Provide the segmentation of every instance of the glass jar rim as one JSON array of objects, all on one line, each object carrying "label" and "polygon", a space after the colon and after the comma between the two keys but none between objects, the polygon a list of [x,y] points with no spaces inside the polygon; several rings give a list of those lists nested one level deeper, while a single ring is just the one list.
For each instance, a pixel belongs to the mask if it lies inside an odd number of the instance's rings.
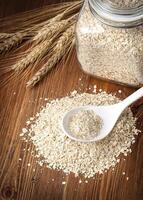
[{"label": "glass jar rim", "polygon": [[108,6],[100,0],[88,0],[89,5],[91,10],[93,14],[99,17],[101,21],[102,21],[106,24],[117,27],[131,27],[138,26],[142,24],[143,24],[143,5],[141,5],[138,7],[133,8],[125,9],[116,8]]}]

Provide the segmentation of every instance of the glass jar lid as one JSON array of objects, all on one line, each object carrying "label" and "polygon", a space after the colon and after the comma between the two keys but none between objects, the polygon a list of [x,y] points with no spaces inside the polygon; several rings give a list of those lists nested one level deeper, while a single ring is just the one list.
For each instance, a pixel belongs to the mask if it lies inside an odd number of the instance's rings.
[{"label": "glass jar lid", "polygon": [[88,0],[90,8],[93,14],[97,16],[102,21],[106,24],[117,27],[132,27],[137,26],[143,24],[143,0]]}]

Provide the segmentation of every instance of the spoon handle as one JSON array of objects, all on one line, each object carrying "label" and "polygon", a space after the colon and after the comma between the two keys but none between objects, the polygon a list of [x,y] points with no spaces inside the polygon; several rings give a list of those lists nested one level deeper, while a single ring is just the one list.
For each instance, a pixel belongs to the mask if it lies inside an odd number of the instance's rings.
[{"label": "spoon handle", "polygon": [[124,109],[140,98],[143,97],[143,87],[139,89],[135,92],[122,101],[122,103],[121,103],[124,108]]}]

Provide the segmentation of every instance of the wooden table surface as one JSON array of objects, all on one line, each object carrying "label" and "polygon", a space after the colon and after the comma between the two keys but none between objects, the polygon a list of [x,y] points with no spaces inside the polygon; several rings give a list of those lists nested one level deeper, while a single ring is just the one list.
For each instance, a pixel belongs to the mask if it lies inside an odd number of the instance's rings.
[{"label": "wooden table surface", "polygon": [[[72,173],[67,176],[61,171],[50,170],[38,165],[35,158],[31,155],[30,151],[34,148],[32,144],[26,143],[20,139],[19,135],[22,127],[24,127],[26,120],[40,110],[40,107],[45,104],[44,98],[55,98],[64,96],[69,92],[75,89],[90,92],[89,88],[96,84],[98,89],[100,88],[108,92],[116,92],[121,89],[123,92],[116,95],[122,99],[126,97],[130,94],[135,91],[135,89],[99,80],[96,79],[83,73],[78,64],[75,53],[74,54],[69,64],[61,64],[51,71],[43,81],[33,89],[26,89],[25,84],[31,75],[30,73],[25,80],[19,80],[16,78],[7,85],[0,88],[0,200],[62,200],[60,199],[67,200],[143,200],[143,137],[141,133],[136,139],[136,143],[132,147],[133,152],[125,160],[121,155],[121,162],[116,166],[114,171],[110,170],[102,176],[96,175],[94,179],[89,179],[87,184],[83,176],[75,178]],[[13,1],[0,0],[0,15],[4,16],[37,7],[49,2],[50,1],[34,0],[25,1],[11,0]],[[133,114],[138,117],[137,127],[143,131],[143,99],[142,99],[132,106]],[[78,183],[80,178],[83,183]],[[61,183],[65,181],[65,186]],[[82,81],[78,81],[80,77]],[[126,172],[125,176],[122,172]],[[130,180],[126,180],[128,176]],[[23,160],[19,160],[20,157]]]}]

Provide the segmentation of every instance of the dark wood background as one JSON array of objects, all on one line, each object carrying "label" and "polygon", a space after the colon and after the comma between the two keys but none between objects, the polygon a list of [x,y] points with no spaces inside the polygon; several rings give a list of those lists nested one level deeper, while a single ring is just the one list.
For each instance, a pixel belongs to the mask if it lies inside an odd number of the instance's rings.
[{"label": "dark wood background", "polygon": [[[135,91],[135,89],[99,80],[96,79],[83,73],[78,64],[75,53],[74,54],[69,64],[61,64],[51,71],[43,81],[33,89],[26,89],[25,84],[31,75],[30,73],[25,80],[19,80],[16,78],[7,85],[2,87],[0,90],[0,200],[62,200],[60,199],[67,200],[143,200],[143,138],[142,134],[136,138],[136,142],[132,148],[133,152],[125,160],[121,156],[121,162],[116,166],[114,171],[110,170],[102,176],[96,175],[94,179],[89,179],[87,184],[83,176],[75,178],[72,173],[67,176],[61,171],[50,170],[39,166],[36,162],[36,158],[33,157],[30,152],[34,148],[32,144],[26,143],[20,139],[19,135],[21,128],[25,126],[26,120],[40,110],[40,107],[45,104],[44,98],[55,98],[65,96],[70,91],[81,88],[82,91],[90,92],[89,88],[96,84],[98,89],[100,88],[108,92],[117,92],[119,89],[122,90],[122,94],[117,93],[117,96],[122,99],[126,97],[130,94]],[[2,17],[26,10],[42,6],[48,3],[55,2],[57,1],[31,0],[10,0],[0,0],[0,16]],[[133,114],[138,117],[137,126],[139,129],[143,130],[143,99],[142,99],[132,106]],[[78,183],[81,178],[82,183]],[[65,181],[65,186],[61,183]],[[6,66],[10,66],[8,62]],[[128,176],[130,180],[126,180]],[[82,80],[79,82],[79,77]],[[126,174],[122,175],[124,171]],[[20,157],[23,160],[19,160]]]}]

